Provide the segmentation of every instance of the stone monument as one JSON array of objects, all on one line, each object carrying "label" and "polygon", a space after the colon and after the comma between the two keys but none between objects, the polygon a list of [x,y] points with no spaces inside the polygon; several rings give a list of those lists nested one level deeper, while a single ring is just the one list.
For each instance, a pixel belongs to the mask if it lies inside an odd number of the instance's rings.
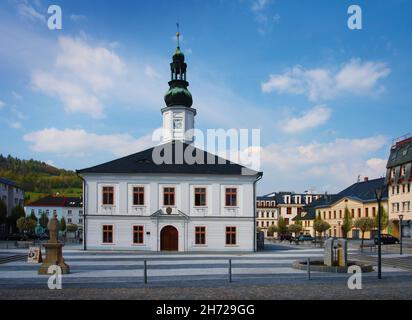
[{"label": "stone monument", "polygon": [[333,266],[334,258],[333,260],[334,252],[334,240],[332,239],[327,239],[324,244],[324,249],[325,247],[324,254],[324,265],[329,266]]},{"label": "stone monument", "polygon": [[60,224],[57,218],[57,214],[54,214],[53,218],[49,222],[47,226],[50,235],[50,239],[47,244],[43,244],[46,251],[46,256],[44,261],[37,274],[46,275],[48,274],[48,268],[53,265],[57,265],[61,268],[62,274],[66,274],[70,273],[70,268],[65,262],[63,257],[62,250],[63,244],[58,241],[58,233],[60,228]]}]

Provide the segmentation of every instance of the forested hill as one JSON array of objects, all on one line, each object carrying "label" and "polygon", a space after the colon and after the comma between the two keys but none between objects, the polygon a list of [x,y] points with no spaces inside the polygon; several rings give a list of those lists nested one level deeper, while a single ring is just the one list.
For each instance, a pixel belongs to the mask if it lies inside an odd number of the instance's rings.
[{"label": "forested hill", "polygon": [[78,178],[74,171],[59,169],[42,162],[34,160],[23,160],[9,156],[6,157],[0,154],[0,176],[14,181],[27,192],[30,192],[44,194],[63,193],[68,190],[70,194],[82,187],[81,179]]}]

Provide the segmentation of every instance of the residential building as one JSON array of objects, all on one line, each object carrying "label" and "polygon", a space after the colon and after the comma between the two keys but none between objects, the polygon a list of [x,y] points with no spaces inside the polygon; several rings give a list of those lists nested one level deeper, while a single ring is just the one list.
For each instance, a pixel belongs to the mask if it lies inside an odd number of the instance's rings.
[{"label": "residential building", "polygon": [[268,194],[270,195],[261,196],[257,197],[256,206],[257,207],[256,212],[256,226],[259,230],[263,231],[266,237],[268,236],[267,232],[269,227],[272,225],[277,225],[278,217],[278,209],[276,206],[276,198],[275,194]]},{"label": "residential building", "polygon": [[265,233],[265,237],[267,237],[267,230],[272,225],[277,225],[279,217],[283,217],[287,225],[291,224],[295,218],[301,216],[304,206],[308,205],[320,198],[322,195],[318,194],[314,194],[310,192],[306,192],[302,194],[298,194],[294,192],[272,192],[274,193],[258,197],[256,203],[257,210],[256,214],[256,226]]},{"label": "residential building", "polygon": [[395,140],[391,148],[390,155],[387,165],[387,169],[386,184],[388,185],[389,197],[389,218],[393,221],[394,225],[392,232],[395,236],[399,236],[399,229],[400,216],[403,216],[403,224],[402,228],[404,237],[412,237],[412,183],[412,135],[410,134]]},{"label": "residential building", "polygon": [[[63,217],[67,224],[74,224],[78,226],[80,233],[83,229],[83,202],[82,198],[78,197],[74,197],[52,196],[51,195],[39,199],[25,206],[25,212],[27,217],[33,214],[39,219],[44,212],[48,217],[50,219],[56,214],[60,221]],[[44,231],[40,226],[38,226],[36,232],[40,233]]]},{"label": "residential building", "polygon": [[[348,209],[351,217],[354,221],[359,218],[366,217],[376,219],[378,212],[378,205],[375,193],[376,188],[384,186],[384,178],[370,180],[366,177],[363,182],[358,182],[345,189],[337,194],[331,195],[325,195],[310,205],[305,207],[302,217],[302,222],[305,233],[309,233],[314,237],[313,223],[317,215],[331,225],[331,229],[326,232],[326,236],[343,237],[344,233],[342,227],[346,208]],[[353,228],[347,235],[348,238],[359,239],[362,233],[357,228]],[[388,213],[388,194],[384,191],[382,206]],[[365,238],[373,238],[375,231],[365,233]]]},{"label": "residential building", "polygon": [[[0,177],[0,200],[6,205],[7,213],[8,218],[11,214],[13,209],[17,206],[24,206],[24,202],[25,196],[24,190],[18,186],[15,182],[5,178]],[[0,225],[0,235],[5,235],[8,231],[6,229],[6,225]]]},{"label": "residential building", "polygon": [[[256,250],[255,194],[256,182],[262,177],[262,173],[254,171],[206,152],[193,146],[193,137],[189,134],[193,128],[196,111],[192,106],[193,102],[186,79],[187,66],[184,55],[178,46],[171,62],[171,75],[170,88],[165,97],[166,107],[161,110],[163,117],[163,144],[135,154],[100,165],[77,171],[83,180],[85,198],[84,243],[84,250],[118,250],[195,252],[193,251],[250,252]],[[169,159],[164,161],[157,158],[164,157]]]}]

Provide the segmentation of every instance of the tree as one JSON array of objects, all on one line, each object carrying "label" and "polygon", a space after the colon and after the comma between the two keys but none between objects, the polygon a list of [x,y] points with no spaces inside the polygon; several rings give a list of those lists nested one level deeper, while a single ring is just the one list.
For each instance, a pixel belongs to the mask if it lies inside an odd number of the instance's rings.
[{"label": "tree", "polygon": [[[385,230],[389,225],[389,217],[387,211],[383,208],[385,207],[381,206],[381,230]],[[373,228],[378,229],[378,223],[379,215],[378,217],[379,212],[378,212],[374,220],[374,224]]]},{"label": "tree", "polygon": [[288,231],[295,234],[295,237],[299,236],[298,235],[303,229],[302,223],[300,221],[296,221],[295,224],[289,226],[288,230],[290,230]]},{"label": "tree", "polygon": [[65,230],[66,232],[66,221],[64,217],[62,217],[60,223],[60,231],[64,232]]},{"label": "tree", "polygon": [[35,214],[34,212],[31,212],[30,218],[35,221],[36,221],[37,223],[38,219]]},{"label": "tree", "polygon": [[7,207],[3,200],[1,198],[0,201],[0,225],[6,223],[7,221]]},{"label": "tree", "polygon": [[67,227],[67,231],[70,232],[76,232],[78,230],[78,226],[75,224],[68,224]]},{"label": "tree", "polygon": [[267,231],[267,235],[271,237],[275,236],[274,235],[274,233],[276,233],[278,229],[276,225],[272,224],[274,225],[269,226],[268,230]]},{"label": "tree", "polygon": [[14,207],[9,218],[8,217],[8,221],[12,228],[13,232],[16,232],[16,229],[19,229],[16,223],[17,223],[17,220],[23,217],[25,217],[25,212],[23,207],[19,205],[15,207]]},{"label": "tree", "polygon": [[44,229],[47,229],[47,224],[48,226],[49,219],[46,213],[43,211],[40,217],[39,222],[40,226]]},{"label": "tree", "polygon": [[357,219],[354,224],[354,227],[359,229],[360,231],[361,229],[362,235],[361,249],[363,252],[364,240],[364,236],[365,232],[370,231],[374,228],[374,220],[368,217],[363,217],[358,219]]},{"label": "tree", "polygon": [[350,212],[347,206],[345,208],[343,223],[342,226],[343,236],[346,240],[348,232],[352,229],[353,225],[353,220]]},{"label": "tree", "polygon": [[330,224],[328,222],[321,220],[323,219],[319,216],[317,216],[316,220],[315,218],[313,229],[314,227],[315,232],[318,232],[322,237],[322,234],[331,228]]},{"label": "tree", "polygon": [[20,231],[22,233],[30,231],[34,231],[35,227],[36,229],[37,222],[31,218],[21,217],[16,221],[16,225],[17,227]]},{"label": "tree", "polygon": [[284,236],[288,234],[288,227],[284,218],[283,217],[279,217],[278,222],[277,230],[278,236]]}]

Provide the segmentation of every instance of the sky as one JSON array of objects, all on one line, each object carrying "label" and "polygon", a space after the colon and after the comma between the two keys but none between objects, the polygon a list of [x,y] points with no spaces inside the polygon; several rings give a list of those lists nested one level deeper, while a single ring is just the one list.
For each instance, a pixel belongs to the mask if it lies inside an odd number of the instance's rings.
[{"label": "sky", "polygon": [[[343,0],[223,0],[147,1],[125,0],[114,1],[74,0],[5,0],[0,2],[0,153],[26,159],[34,158],[65,169],[82,169],[146,149],[154,145],[150,134],[162,125],[161,109],[165,106],[163,99],[170,76],[169,64],[176,45],[176,22],[180,23],[181,45],[188,64],[187,76],[197,112],[196,127],[200,129],[260,129],[260,147],[261,169],[265,174],[258,187],[259,195],[277,191],[296,191],[337,192],[357,181],[358,177],[378,178],[384,175],[386,163],[393,139],[411,132],[411,102],[412,47],[410,36],[412,29],[412,0],[347,1]],[[362,10],[362,30],[349,30],[347,23],[349,18],[348,7],[356,3]],[[49,30],[48,25],[48,7],[57,4],[62,10],[62,30]]]}]

